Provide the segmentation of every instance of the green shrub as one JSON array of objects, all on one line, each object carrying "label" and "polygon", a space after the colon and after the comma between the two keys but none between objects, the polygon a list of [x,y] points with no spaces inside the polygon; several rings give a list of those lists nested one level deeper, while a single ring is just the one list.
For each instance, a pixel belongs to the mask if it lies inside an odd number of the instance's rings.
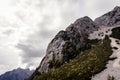
[{"label": "green shrub", "polygon": [[113,76],[108,75],[108,80],[115,80],[115,77]]}]

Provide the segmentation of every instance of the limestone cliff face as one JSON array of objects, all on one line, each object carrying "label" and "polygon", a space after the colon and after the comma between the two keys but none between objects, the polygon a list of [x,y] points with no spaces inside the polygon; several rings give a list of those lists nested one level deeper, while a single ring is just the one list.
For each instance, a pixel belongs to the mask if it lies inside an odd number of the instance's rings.
[{"label": "limestone cliff face", "polygon": [[79,51],[80,51],[88,47],[89,46],[86,41],[88,36],[88,34],[89,34],[98,29],[97,25],[88,17],[84,17],[82,18],[81,18],[75,21],[74,23],[67,27],[65,31],[60,31],[50,43],[48,46],[46,55],[43,59],[40,65],[39,72],[44,73],[42,72],[46,72],[52,69],[58,68],[59,67],[63,64],[68,62],[71,58],[72,59],[78,55]]},{"label": "limestone cliff face", "polygon": [[95,19],[95,23],[97,23],[97,25],[102,26],[112,26],[119,25],[120,23],[120,7],[116,6],[118,7],[116,7],[111,11],[107,13],[102,16]]}]

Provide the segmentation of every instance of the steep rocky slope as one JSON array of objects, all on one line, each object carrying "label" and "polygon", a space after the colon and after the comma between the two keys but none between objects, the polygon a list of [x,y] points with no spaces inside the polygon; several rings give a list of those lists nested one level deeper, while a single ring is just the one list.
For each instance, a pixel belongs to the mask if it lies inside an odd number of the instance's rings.
[{"label": "steep rocky slope", "polygon": [[102,16],[95,19],[95,23],[97,23],[97,25],[102,26],[112,26],[119,25],[120,23],[120,7],[116,6],[113,10],[107,13]]},{"label": "steep rocky slope", "polygon": [[[47,73],[45,73],[40,76],[36,76],[33,80],[91,80],[91,76],[95,74],[96,73],[100,72],[101,70],[105,68],[106,62],[108,61],[110,54],[111,56],[112,51],[110,45],[110,40],[108,38],[107,36],[106,39],[99,41],[98,42],[93,44],[91,48],[92,49],[86,50],[85,51],[80,53],[77,57],[69,61],[71,62],[64,64],[59,68],[53,71],[51,71]],[[104,47],[105,46],[107,47]]]},{"label": "steep rocky slope", "polygon": [[65,31],[60,31],[50,43],[48,46],[47,50],[47,54],[46,55],[42,61],[40,65],[39,72],[44,73],[42,72],[47,72],[52,69],[54,69],[61,66],[63,64],[69,62],[70,59],[72,59],[77,56],[80,51],[86,49],[84,48],[88,48],[89,46],[86,41],[88,36],[88,34],[92,33],[93,31],[97,30],[97,27],[93,21],[88,17],[85,17],[81,18],[76,21],[68,27],[67,27]]},{"label": "steep rocky slope", "polygon": [[[120,22],[120,7],[115,7],[113,10],[107,13],[100,17],[95,19],[95,21],[93,21],[88,17],[84,17],[77,20],[74,23],[67,27],[65,31],[60,31],[50,43],[48,46],[46,55],[41,62],[41,64],[40,65],[29,79],[30,80],[92,80],[90,79],[97,80],[101,80],[106,79],[104,80],[110,79],[110,80],[115,78],[111,76],[115,76],[117,80],[119,80],[117,75],[118,74],[114,72],[115,75],[109,73],[108,71],[111,71],[108,66],[106,66],[108,61],[108,65],[111,60],[114,64],[118,57],[118,56],[113,55],[118,48],[119,51],[119,47],[120,45],[118,44],[117,47],[114,45],[115,41],[119,43],[120,38],[119,36],[120,32],[120,26],[119,28]],[[102,78],[103,75],[100,73],[99,72],[104,70],[104,69],[107,71],[102,73],[107,75],[103,77],[105,77],[106,78]],[[109,65],[112,66],[114,65]],[[112,69],[113,70],[114,66]]]}]

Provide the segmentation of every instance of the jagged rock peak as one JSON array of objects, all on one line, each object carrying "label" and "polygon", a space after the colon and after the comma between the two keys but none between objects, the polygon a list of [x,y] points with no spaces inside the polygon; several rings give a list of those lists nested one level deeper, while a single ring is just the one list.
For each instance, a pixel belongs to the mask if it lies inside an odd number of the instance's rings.
[{"label": "jagged rock peak", "polygon": [[87,48],[88,44],[86,43],[86,39],[88,39],[88,35],[99,28],[97,26],[89,17],[85,16],[85,17],[78,19],[72,24],[65,29],[67,30],[63,31],[63,30],[58,33],[55,37],[49,44],[46,53],[47,51],[46,55],[41,62],[41,63],[38,70],[39,70],[40,73],[48,72],[48,71],[59,67],[63,64],[67,62],[69,62],[69,60],[75,58],[80,52],[82,50],[86,48]]},{"label": "jagged rock peak", "polygon": [[77,24],[82,22],[82,21],[86,22],[87,21],[92,21],[92,19],[87,16],[80,18],[75,21],[74,24]]},{"label": "jagged rock peak", "polygon": [[[72,24],[70,26],[66,28],[66,31],[70,31],[71,29],[75,28],[83,33],[88,33],[86,34],[91,33],[92,30],[88,30],[90,29],[94,29],[96,27],[97,29],[97,25],[92,21],[92,19],[87,16],[83,17],[78,19]],[[87,31],[86,32],[86,30],[87,30]]]},{"label": "jagged rock peak", "polygon": [[120,12],[120,6],[116,6],[113,10],[113,11],[117,11]]},{"label": "jagged rock peak", "polygon": [[100,26],[111,26],[120,25],[120,7],[118,6],[116,6],[113,10],[103,15],[102,16],[95,19],[95,23]]},{"label": "jagged rock peak", "polygon": [[[79,25],[83,24],[87,22],[93,22],[92,19],[87,16],[80,18],[76,20],[73,24],[75,25]],[[81,27],[82,27],[82,26],[81,25]]]}]

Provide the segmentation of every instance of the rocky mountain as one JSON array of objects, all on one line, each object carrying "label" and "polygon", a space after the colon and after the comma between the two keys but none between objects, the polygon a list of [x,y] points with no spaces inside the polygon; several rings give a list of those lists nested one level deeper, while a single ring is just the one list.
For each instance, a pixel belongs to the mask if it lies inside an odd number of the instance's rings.
[{"label": "rocky mountain", "polygon": [[120,30],[120,7],[117,6],[111,11],[107,13],[102,16],[95,19],[95,21],[93,21],[88,17],[87,16],[77,19],[74,23],[69,26],[63,31],[63,30],[59,32],[49,44],[46,53],[46,55],[42,60],[40,65],[28,80],[92,80],[120,80],[120,78],[118,74],[120,73],[120,67],[119,63],[120,59],[119,60],[120,40],[120,36],[119,38]]},{"label": "rocky mountain", "polygon": [[102,26],[110,26],[119,25],[120,23],[120,7],[116,6],[113,10],[107,13],[102,16],[95,19],[95,23],[97,23],[97,25]]},{"label": "rocky mountain", "polygon": [[0,80],[23,80],[29,77],[30,77],[33,72],[33,71],[28,70],[30,69],[23,69],[20,68],[13,70],[5,73],[5,74],[0,75]]},{"label": "rocky mountain", "polygon": [[[89,17],[85,17],[81,18],[76,21],[68,27],[67,27],[65,31],[60,31],[50,43],[48,46],[47,50],[47,54],[46,55],[42,61],[40,66],[39,71],[40,72],[42,73],[47,72],[52,69],[58,68],[59,67],[63,64],[69,62],[70,59],[72,59],[78,55],[78,53],[86,48],[89,48],[89,45],[87,43],[88,34],[92,33],[93,31],[97,30],[98,27],[96,25]],[[83,27],[80,27],[81,26]]]}]

